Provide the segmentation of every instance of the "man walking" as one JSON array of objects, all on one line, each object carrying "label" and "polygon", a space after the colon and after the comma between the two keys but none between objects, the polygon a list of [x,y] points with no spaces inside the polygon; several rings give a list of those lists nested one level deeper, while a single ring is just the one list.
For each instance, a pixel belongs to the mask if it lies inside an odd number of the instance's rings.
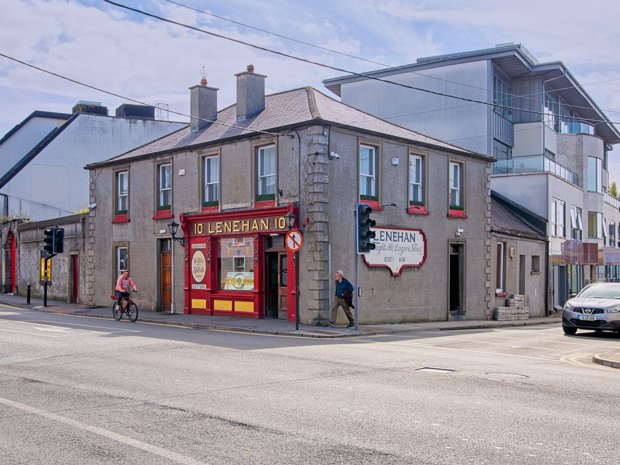
[{"label": "man walking", "polygon": [[350,309],[352,306],[351,300],[354,289],[351,283],[344,277],[344,273],[341,269],[335,272],[335,282],[336,286],[334,303],[331,310],[330,321],[327,323],[331,326],[335,326],[335,322],[337,318],[338,307],[342,307],[349,321],[347,328],[354,327],[354,319]]}]

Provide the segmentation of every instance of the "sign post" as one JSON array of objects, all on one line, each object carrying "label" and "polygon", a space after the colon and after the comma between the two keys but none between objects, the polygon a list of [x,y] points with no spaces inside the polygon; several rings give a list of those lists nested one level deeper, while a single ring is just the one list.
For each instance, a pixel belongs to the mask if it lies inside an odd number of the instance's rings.
[{"label": "sign post", "polygon": [[285,242],[287,250],[293,254],[293,261],[295,265],[295,284],[296,282],[295,292],[296,296],[295,301],[296,308],[295,309],[295,329],[299,331],[299,322],[300,318],[299,311],[299,273],[298,254],[303,242],[303,236],[299,230],[293,229],[286,234]]}]

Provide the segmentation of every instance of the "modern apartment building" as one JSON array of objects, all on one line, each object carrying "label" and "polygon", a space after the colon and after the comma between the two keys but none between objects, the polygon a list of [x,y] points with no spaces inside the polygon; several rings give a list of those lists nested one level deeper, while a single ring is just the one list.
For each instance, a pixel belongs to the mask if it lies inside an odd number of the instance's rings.
[{"label": "modern apartment building", "polygon": [[590,281],[619,280],[620,262],[620,202],[609,194],[608,151],[620,141],[620,132],[561,62],[540,63],[523,45],[505,44],[488,49],[422,58],[413,64],[370,72],[362,76],[347,76],[325,80],[326,87],[341,97],[342,102],[408,128],[471,150],[492,155],[495,160],[491,184],[493,190],[545,219],[549,254],[549,308],[563,304],[570,294],[576,292]]}]

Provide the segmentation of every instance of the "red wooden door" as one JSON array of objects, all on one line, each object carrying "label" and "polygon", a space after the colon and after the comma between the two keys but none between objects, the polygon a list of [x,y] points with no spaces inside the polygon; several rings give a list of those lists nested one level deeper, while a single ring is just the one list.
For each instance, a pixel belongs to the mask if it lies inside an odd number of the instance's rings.
[{"label": "red wooden door", "polygon": [[71,301],[77,304],[79,293],[79,256],[75,254],[71,256],[72,278],[72,282]]},{"label": "red wooden door", "polygon": [[172,284],[171,280],[172,274],[172,255],[171,251],[161,251],[161,268],[160,272],[162,311],[171,311],[172,289]]}]

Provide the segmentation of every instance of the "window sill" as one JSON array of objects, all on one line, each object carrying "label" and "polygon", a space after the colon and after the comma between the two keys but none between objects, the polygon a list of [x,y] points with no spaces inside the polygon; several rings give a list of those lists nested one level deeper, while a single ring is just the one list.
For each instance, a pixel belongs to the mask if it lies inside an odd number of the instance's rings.
[{"label": "window sill", "polygon": [[540,272],[538,271],[533,271],[532,270],[531,275],[540,275]]},{"label": "window sill", "polygon": [[117,214],[115,215],[113,220],[112,221],[113,224],[123,223],[127,223],[130,221],[129,216],[127,213],[125,214]]},{"label": "window sill", "polygon": [[214,213],[219,212],[219,205],[211,205],[209,206],[203,206],[201,210],[202,213]]},{"label": "window sill", "polygon": [[164,210],[158,210],[154,216],[152,218],[153,220],[164,219],[168,219],[173,218],[172,210],[171,209],[168,209]]},{"label": "window sill", "polygon": [[275,199],[271,200],[256,200],[255,203],[255,208],[259,209],[264,208],[268,208],[275,207],[276,205]]},{"label": "window sill", "polygon": [[417,215],[430,215],[430,212],[426,210],[426,207],[422,205],[409,205],[407,212],[408,214]]},{"label": "window sill", "polygon": [[378,200],[373,200],[359,199],[359,203],[367,204],[371,207],[373,211],[382,211],[385,209],[380,206],[380,205]]},{"label": "window sill", "polygon": [[507,292],[503,291],[501,292],[496,292],[495,295],[497,297],[505,297],[509,294]]},{"label": "window sill", "polygon": [[467,219],[467,215],[466,215],[464,210],[460,210],[450,209],[447,215],[448,218],[456,218]]}]

